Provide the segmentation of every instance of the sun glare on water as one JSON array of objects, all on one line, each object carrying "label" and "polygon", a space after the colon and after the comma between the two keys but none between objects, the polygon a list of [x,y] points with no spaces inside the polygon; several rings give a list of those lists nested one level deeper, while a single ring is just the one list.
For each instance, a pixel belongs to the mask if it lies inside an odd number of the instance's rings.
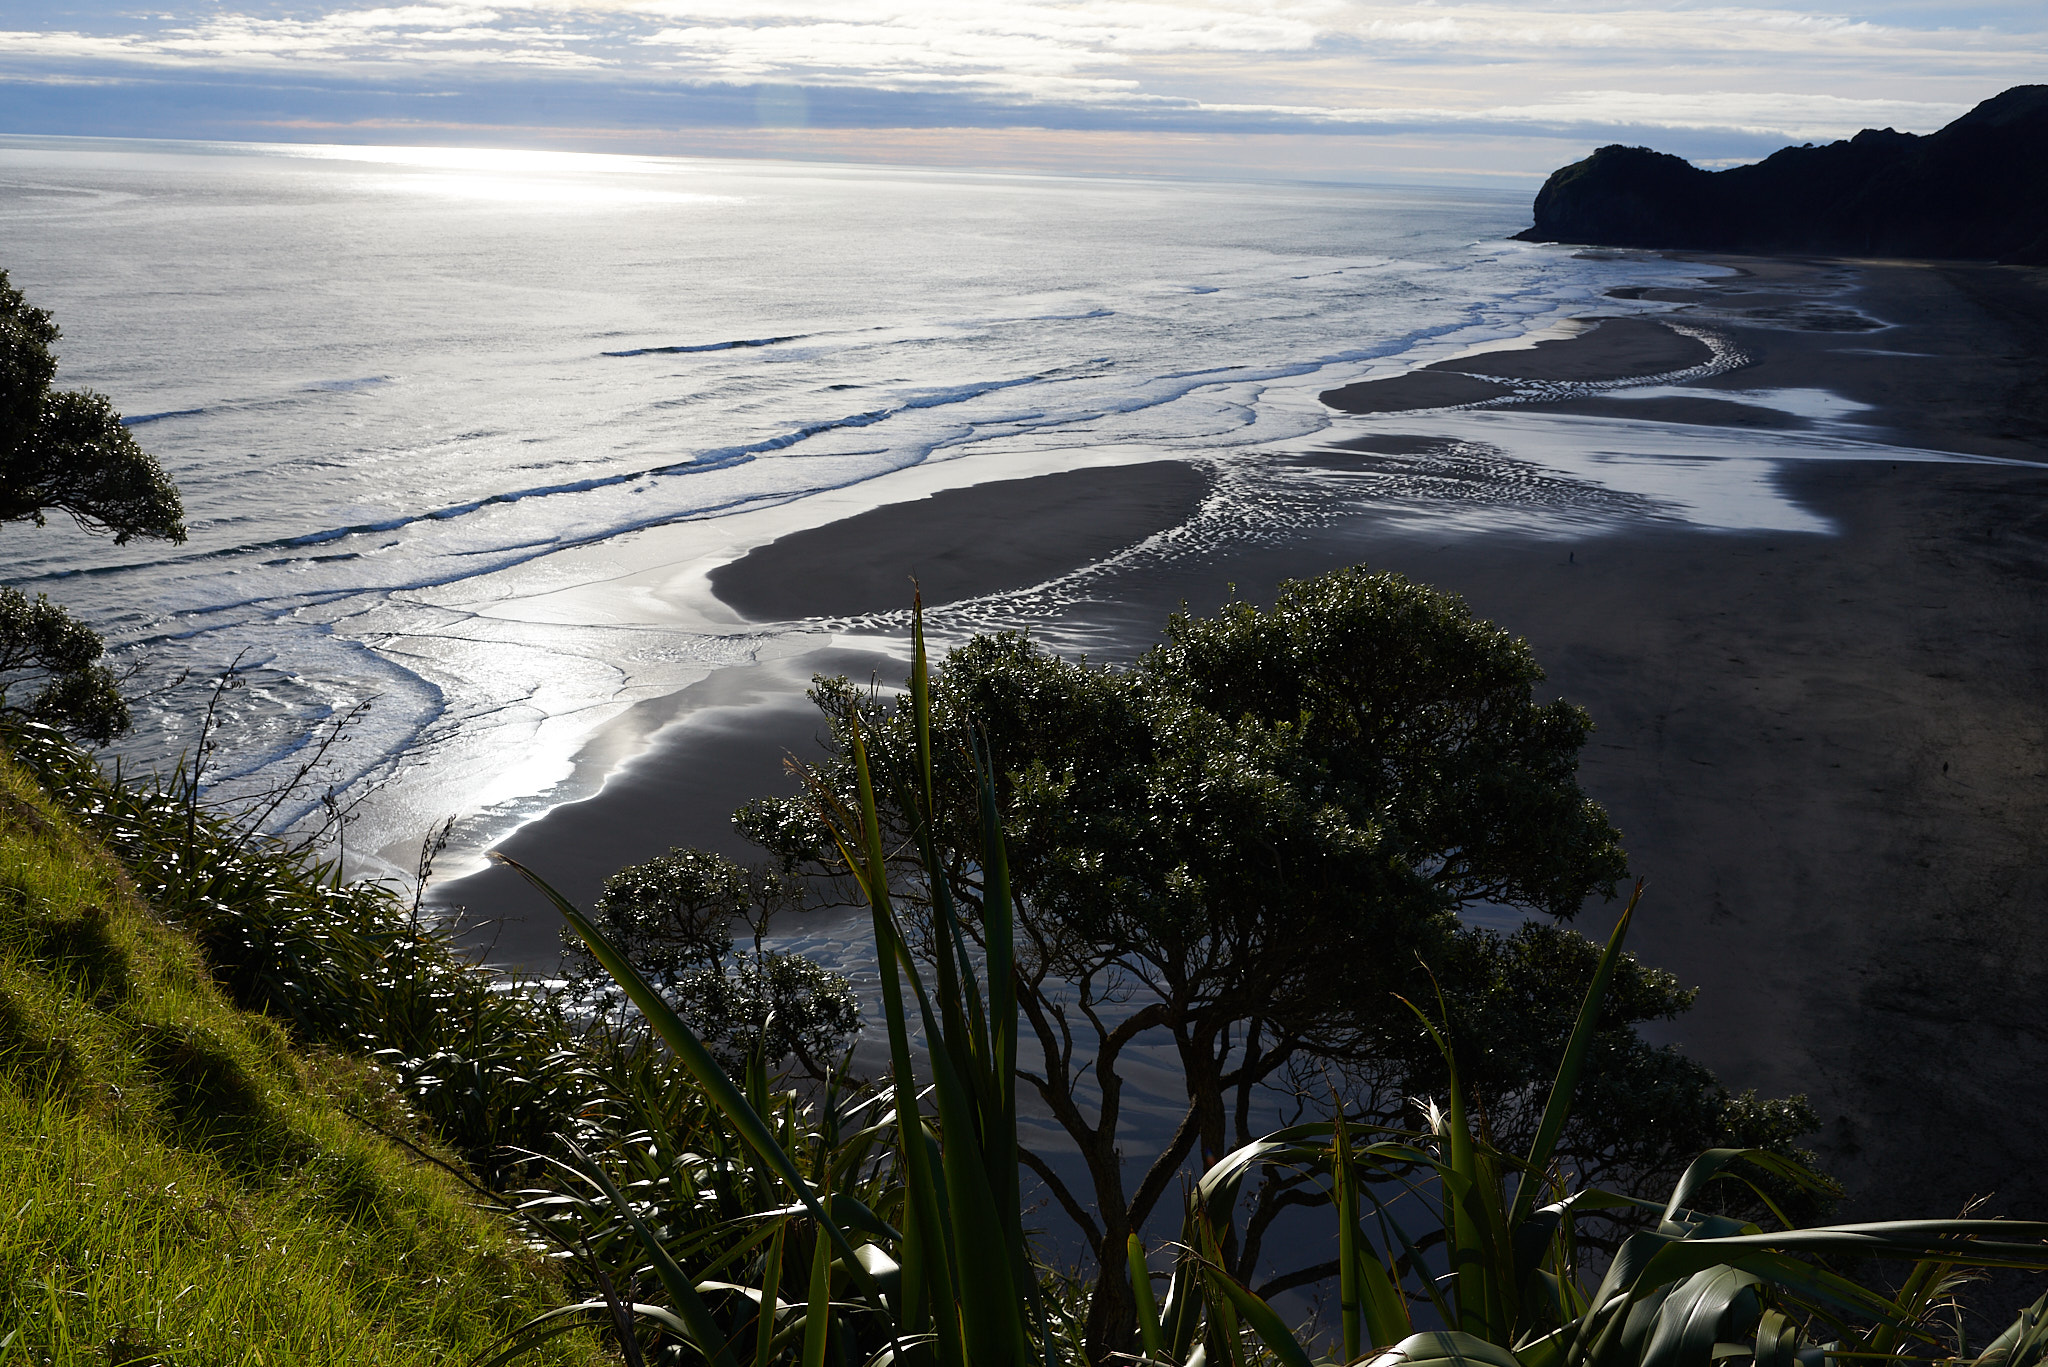
[{"label": "sun glare on water", "polygon": [[674,182],[687,176],[691,168],[674,160],[605,154],[499,149],[309,145],[286,149],[283,155],[314,160],[348,162],[392,168],[399,173],[371,178],[375,187],[392,192],[459,201],[515,204],[530,208],[593,209],[651,205],[678,206],[740,203],[737,197],[675,189]]},{"label": "sun glare on water", "polygon": [[394,191],[451,200],[516,204],[531,208],[587,209],[660,205],[670,206],[731,204],[740,202],[737,197],[666,190],[651,187],[601,183],[594,180],[535,176],[451,174],[395,176],[378,181],[381,187]]}]

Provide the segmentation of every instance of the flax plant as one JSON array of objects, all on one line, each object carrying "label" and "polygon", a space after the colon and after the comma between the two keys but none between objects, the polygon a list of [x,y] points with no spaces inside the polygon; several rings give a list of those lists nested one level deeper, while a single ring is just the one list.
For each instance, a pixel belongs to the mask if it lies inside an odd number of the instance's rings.
[{"label": "flax plant", "polygon": [[[1823,1184],[1804,1167],[1768,1150],[1712,1149],[1689,1166],[1664,1205],[1572,1182],[1558,1151],[1641,889],[1608,938],[1527,1153],[1503,1153],[1468,1100],[1441,1000],[1434,1015],[1410,1004],[1446,1062],[1448,1089],[1412,1129],[1351,1121],[1340,1104],[1329,1121],[1286,1128],[1224,1156],[1192,1183],[1163,1299],[1138,1234],[1127,1241],[1139,1352],[1110,1358],[1151,1367],[1322,1367],[1855,1367],[1887,1361],[2037,1367],[2048,1365],[2048,1296],[1976,1353],[1938,1328],[1961,1272],[1976,1268],[2048,1269],[2048,1222],[1954,1219],[1767,1230],[1706,1210],[1715,1182],[1740,1183],[1777,1215],[1774,1193]],[[583,914],[518,863],[647,1018],[725,1126],[724,1135],[661,1166],[667,1174],[693,1168],[703,1208],[730,1213],[666,1234],[649,1217],[678,1199],[638,1200],[594,1164],[576,1166],[586,1202],[601,1205],[662,1290],[665,1304],[630,1302],[611,1291],[536,1319],[511,1336],[486,1367],[496,1367],[579,1321],[618,1324],[629,1361],[641,1361],[635,1321],[683,1357],[726,1367],[889,1367],[908,1360],[948,1367],[1051,1367],[1072,1353],[1054,1333],[1018,1202],[1014,908],[992,775],[977,745],[981,921],[970,938],[944,876],[933,775],[929,679],[921,613],[913,614],[911,699],[917,738],[910,773],[875,772],[855,717],[849,738],[856,800],[848,807],[821,783],[811,791],[870,910],[879,963],[890,1072],[879,1090],[849,1107],[829,1089],[817,1118],[790,1093],[773,1094],[758,1057],[737,1083],[672,1008]],[[1339,1316],[1334,1342],[1314,1343],[1230,1271],[1233,1214],[1249,1176],[1279,1167],[1319,1180],[1335,1220]],[[909,814],[927,914],[920,962],[891,896],[877,788]],[[1602,1267],[1582,1254],[1575,1223],[1598,1212],[1635,1214],[1643,1223]],[[1878,1257],[1911,1264],[1896,1291],[1854,1281],[1831,1264]]]},{"label": "flax plant", "polygon": [[[1491,1145],[1467,1102],[1447,1030],[1418,1009],[1449,1070],[1446,1100],[1425,1104],[1426,1127],[1411,1131],[1348,1125],[1340,1107],[1332,1121],[1286,1129],[1225,1156],[1194,1186],[1166,1301],[1140,1321],[1145,1361],[1195,1367],[1221,1349],[1236,1367],[1254,1350],[1287,1367],[1308,1367],[1315,1358],[1270,1306],[1228,1274],[1217,1246],[1246,1177],[1267,1164],[1306,1168],[1326,1178],[1338,1244],[1339,1338],[1330,1361],[1388,1367],[1840,1367],[1868,1361],[1971,1361],[1983,1367],[2036,1367],[2048,1358],[2047,1296],[1977,1355],[1943,1337],[1937,1323],[1964,1268],[2048,1269],[2048,1222],[1967,1219],[1900,1221],[1767,1231],[1702,1209],[1714,1181],[1741,1182],[1774,1211],[1772,1182],[1817,1188],[1822,1180],[1795,1162],[1762,1150],[1713,1149],[1691,1163],[1663,1206],[1596,1188],[1574,1188],[1554,1160],[1600,1010],[1637,904],[1633,897],[1608,942],[1527,1155],[1507,1155]],[[1654,1224],[1628,1237],[1602,1272],[1582,1261],[1573,1222],[1594,1212],[1630,1209],[1654,1216]],[[1833,1260],[1909,1261],[1912,1269],[1896,1292],[1857,1282],[1831,1269]],[[1141,1306],[1153,1305],[1144,1249],[1133,1237],[1129,1263]]]},{"label": "flax plant", "polygon": [[[780,1363],[931,1361],[943,1367],[1019,1367],[1042,1358],[1045,1316],[1019,1206],[1015,1093],[1017,1021],[1006,861],[992,782],[984,770],[980,787],[985,971],[978,969],[943,879],[930,884],[935,986],[928,984],[891,899],[872,774],[857,731],[858,810],[848,811],[819,791],[842,854],[869,905],[878,953],[890,1069],[876,1121],[847,1138],[833,1135],[836,1100],[828,1093],[826,1134],[805,1134],[793,1097],[772,1102],[757,1062],[746,1086],[735,1083],[688,1025],[586,917],[532,872],[506,859],[550,900],[692,1076],[724,1120],[759,1184],[747,1209],[716,1229],[732,1245],[712,1267],[687,1275],[674,1247],[647,1223],[610,1177],[593,1165],[583,1172],[636,1242],[668,1301],[664,1306],[593,1298],[534,1320],[511,1338],[494,1363],[518,1355],[576,1320],[638,1318],[718,1367]],[[936,867],[928,667],[920,612],[914,631],[913,700],[920,720],[916,773],[888,776],[920,819],[915,835],[927,869]],[[911,1044],[914,1029],[928,1042],[921,1072]]]}]

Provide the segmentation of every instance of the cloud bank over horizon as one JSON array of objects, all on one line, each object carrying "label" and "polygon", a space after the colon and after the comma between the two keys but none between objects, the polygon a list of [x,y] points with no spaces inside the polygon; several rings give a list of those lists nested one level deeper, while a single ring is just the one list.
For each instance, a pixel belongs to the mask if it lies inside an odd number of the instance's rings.
[{"label": "cloud bank over horizon", "polygon": [[0,21],[0,132],[296,141],[399,142],[1010,163],[1059,168],[1411,174],[1457,178],[1534,176],[1605,141],[1646,142],[1713,164],[1754,158],[1788,142],[1828,141],[1870,126],[1929,132],[1990,95],[2048,69],[2048,19],[2035,4],[1946,5],[1879,0],[1852,10],[1813,6],[1432,0],[981,0],[429,0],[391,5],[344,0],[181,0],[139,11],[115,0],[80,0],[32,28]]}]

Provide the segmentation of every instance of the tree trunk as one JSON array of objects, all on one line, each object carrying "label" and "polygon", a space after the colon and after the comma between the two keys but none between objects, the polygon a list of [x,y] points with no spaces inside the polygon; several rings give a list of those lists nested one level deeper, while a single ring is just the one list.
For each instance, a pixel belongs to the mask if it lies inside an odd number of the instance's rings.
[{"label": "tree trunk", "polygon": [[1121,1212],[1104,1212],[1105,1235],[1098,1249],[1098,1275],[1091,1297],[1085,1328],[1084,1350],[1089,1363],[1107,1364],[1112,1354],[1133,1352],[1136,1341],[1136,1306],[1128,1280],[1127,1263],[1128,1225]]}]

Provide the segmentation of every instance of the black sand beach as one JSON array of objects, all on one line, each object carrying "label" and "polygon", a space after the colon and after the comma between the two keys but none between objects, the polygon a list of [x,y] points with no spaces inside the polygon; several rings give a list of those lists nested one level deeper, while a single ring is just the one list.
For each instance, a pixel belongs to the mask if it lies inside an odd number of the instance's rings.
[{"label": "black sand beach", "polygon": [[1497,380],[1570,381],[1637,379],[1686,370],[1712,360],[1712,348],[1657,321],[1628,317],[1605,317],[1589,331],[1570,337],[1544,339],[1525,349],[1497,351],[1437,362],[1405,375],[1344,386],[1322,394],[1323,402],[1341,412],[1356,414],[1397,412],[1486,402],[1513,394],[1514,387]]},{"label": "black sand beach", "polygon": [[753,620],[857,615],[900,608],[908,600],[914,580],[926,604],[940,604],[1032,584],[1107,557],[1153,530],[1175,526],[1195,514],[1211,484],[1203,472],[1183,462],[1163,461],[995,482],[875,509],[826,526],[792,534],[710,572],[710,586],[722,601]]},{"label": "black sand beach", "polygon": [[[1910,464],[1880,459],[1787,467],[1782,486],[1839,534],[1732,533],[1645,522],[1567,539],[1528,533],[1433,533],[1372,505],[1340,510],[1312,531],[1131,569],[1108,598],[1073,609],[1121,635],[1111,657],[1135,654],[1173,607],[1212,610],[1230,591],[1262,601],[1280,580],[1358,561],[1444,586],[1531,642],[1555,692],[1588,708],[1599,727],[1583,761],[1584,784],[1612,813],[1649,891],[1632,947],[1702,992],[1668,1035],[1738,1089],[1807,1093],[1825,1120],[1821,1156],[1849,1185],[1852,1217],[1949,1213],[1982,1194],[1996,1213],[2048,1211],[2048,1172],[2036,1118],[2048,1112],[2048,950],[2038,929],[2048,898],[2048,466]],[[1578,395],[1520,408],[1738,427],[1798,425],[1781,412],[1742,402],[1739,391],[1806,387],[1864,400],[1872,440],[2048,463],[2048,285],[2037,270],[1740,259],[1745,275],[1693,292],[1677,322],[1724,338],[1746,362],[1666,402]],[[815,727],[786,702],[719,712],[719,724],[683,729],[590,802],[560,809],[507,843],[582,897],[612,868],[678,843],[734,848],[721,813],[772,779],[781,750],[806,746]],[[1550,382],[1661,374],[1697,363],[1705,346],[1654,321],[1625,319],[1563,342],[1452,364],[1396,390],[1347,385],[1330,402],[1364,412],[1475,402],[1466,373]],[[813,584],[832,613],[900,608],[911,561],[847,575],[908,512],[789,537],[735,563],[717,591],[742,610],[791,617]],[[943,570],[972,591],[1104,542],[1104,526],[1061,513],[1087,486],[1054,497],[998,484],[948,495],[947,521],[1002,533],[956,537]],[[1109,519],[1127,544],[1170,522],[1200,476],[1170,465],[1130,476]],[[1431,443],[1384,435],[1344,450],[1339,432],[1291,458],[1337,470],[1411,457]],[[457,886],[473,910],[529,906],[495,873]],[[858,677],[891,664],[843,652],[817,664]],[[1911,1191],[1913,1211],[1883,1209],[1859,1192]],[[540,950],[552,926],[502,941]],[[1592,932],[1611,911],[1591,907],[1581,921]]]},{"label": "black sand beach", "polygon": [[[915,583],[929,605],[1035,583],[1078,568],[1188,519],[1212,483],[1207,472],[1182,461],[1158,461],[985,484],[879,508],[777,540],[711,572],[711,584],[725,602],[759,620],[886,613],[904,608]],[[886,655],[832,647],[774,662],[720,670],[663,708],[688,719],[646,754],[612,774],[597,797],[559,806],[500,843],[502,852],[533,867],[579,905],[594,901],[609,874],[683,843],[747,859],[754,852],[729,825],[733,809],[746,800],[790,787],[783,761],[814,756],[820,727],[802,689],[815,673],[898,684],[903,669]],[[496,867],[438,888],[436,902],[465,907],[478,923],[471,937],[505,963],[544,970],[558,953],[557,928],[513,872]]]}]

